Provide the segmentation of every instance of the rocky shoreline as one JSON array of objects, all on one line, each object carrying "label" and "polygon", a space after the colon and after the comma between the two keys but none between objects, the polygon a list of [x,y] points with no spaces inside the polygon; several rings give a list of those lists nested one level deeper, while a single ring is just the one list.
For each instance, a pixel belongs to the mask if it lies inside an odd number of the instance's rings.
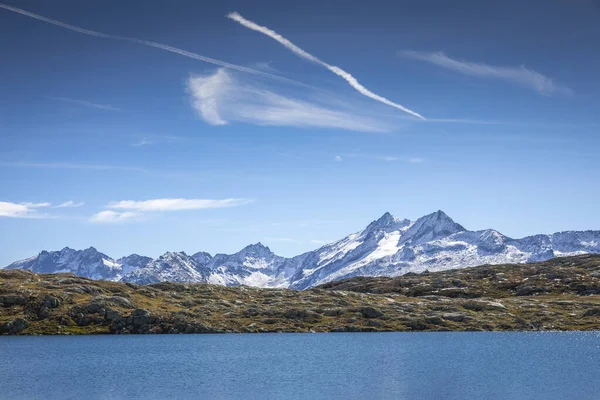
[{"label": "rocky shoreline", "polygon": [[535,264],[483,266],[435,273],[411,274],[395,278],[354,278],[326,284],[312,290],[264,289],[243,286],[230,287],[202,284],[183,284],[166,282],[147,285],[92,280],[69,274],[36,274],[21,270],[0,270],[0,335],[140,334],[298,332],[454,331],[596,330],[600,330],[600,255],[583,255],[555,259]]}]

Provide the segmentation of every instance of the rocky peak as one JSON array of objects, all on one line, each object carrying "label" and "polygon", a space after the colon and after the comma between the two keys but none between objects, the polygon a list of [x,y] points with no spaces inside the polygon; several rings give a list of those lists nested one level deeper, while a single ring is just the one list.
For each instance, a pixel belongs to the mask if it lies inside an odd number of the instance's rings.
[{"label": "rocky peak", "polygon": [[371,232],[385,230],[385,231],[396,230],[408,225],[410,221],[406,219],[402,220],[393,216],[393,215],[388,212],[386,212],[378,219],[370,223],[365,230],[367,232]]},{"label": "rocky peak", "polygon": [[410,241],[412,244],[416,244],[431,240],[435,240],[444,237],[460,232],[465,231],[465,228],[461,225],[455,222],[446,214],[443,211],[439,210],[435,212],[424,216],[416,220],[414,224],[408,229],[402,240],[405,242]]},{"label": "rocky peak", "polygon": [[213,258],[209,253],[200,251],[194,254],[191,257],[197,262],[201,265],[207,265],[212,259]]},{"label": "rocky peak", "polygon": [[265,257],[274,255],[274,254],[269,247],[264,245],[260,242],[249,245],[245,247],[240,251],[237,254],[244,257],[248,256],[255,257]]}]

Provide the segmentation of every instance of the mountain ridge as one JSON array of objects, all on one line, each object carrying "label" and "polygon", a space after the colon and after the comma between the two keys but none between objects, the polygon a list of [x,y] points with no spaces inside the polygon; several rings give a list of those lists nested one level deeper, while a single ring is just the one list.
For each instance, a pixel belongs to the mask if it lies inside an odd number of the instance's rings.
[{"label": "mountain ridge", "polygon": [[44,250],[35,256],[9,264],[6,269],[23,269],[38,273],[70,272],[88,278],[146,284],[164,281],[220,284],[227,286],[247,285],[261,287],[305,289],[337,280],[359,276],[399,276],[409,272],[440,271],[486,264],[523,263],[547,260],[554,257],[593,253],[600,253],[600,231],[566,231],[549,234],[538,234],[514,240],[493,229],[470,231],[439,210],[412,221],[395,217],[388,212],[368,224],[366,228],[314,250],[289,258],[278,256],[267,246],[259,242],[247,246],[233,254],[212,254],[202,251],[189,255],[184,252],[168,252],[155,259],[134,254],[116,260],[91,247],[84,250],[76,250],[66,247],[59,251],[49,252]]}]

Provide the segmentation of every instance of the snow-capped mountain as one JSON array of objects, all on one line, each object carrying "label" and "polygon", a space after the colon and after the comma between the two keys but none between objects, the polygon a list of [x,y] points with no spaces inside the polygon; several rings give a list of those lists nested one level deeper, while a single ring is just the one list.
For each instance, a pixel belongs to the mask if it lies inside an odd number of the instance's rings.
[{"label": "snow-capped mountain", "polygon": [[469,231],[440,210],[413,221],[397,218],[388,213],[368,225],[365,229],[313,251],[290,258],[278,257],[267,247],[259,243],[248,246],[232,255],[198,252],[190,256],[182,252],[175,253],[169,252],[154,260],[136,254],[115,260],[91,248],[80,252],[67,248],[57,252],[42,252],[37,256],[11,264],[6,268],[19,268],[41,273],[69,272],[94,279],[119,280],[143,284],[164,281],[191,282],[204,282],[225,285],[245,285],[265,287],[287,287],[295,289],[305,289],[327,282],[355,276],[397,276],[409,272],[434,271],[487,264],[535,262],[555,257],[588,253],[600,253],[600,231],[572,231],[514,239],[505,236],[495,230]]},{"label": "snow-capped mountain", "polygon": [[131,254],[131,255],[118,259],[117,262],[121,267],[122,270],[121,273],[124,276],[139,268],[147,266],[152,260],[152,258],[135,254]]},{"label": "snow-capped mountain", "polygon": [[229,286],[234,285],[246,285],[264,287],[288,287],[288,282],[285,278],[285,274],[281,274],[280,270],[286,261],[285,258],[275,255],[270,249],[259,242],[259,243],[248,246],[233,255],[219,254],[215,255],[207,264],[210,274],[207,282]]},{"label": "snow-capped mountain", "polygon": [[122,277],[120,281],[142,284],[147,284],[165,281],[178,282],[189,282],[198,283],[207,281],[207,273],[197,261],[183,252],[167,252],[156,260],[152,260],[144,266],[134,269]]},{"label": "snow-capped mountain", "polygon": [[93,279],[118,280],[122,277],[121,265],[111,258],[104,254],[99,252],[93,247],[83,250],[76,250],[66,247],[59,251],[42,251],[37,256],[15,262],[6,267],[8,269],[22,269],[29,270],[36,273],[51,273],[68,272]]}]

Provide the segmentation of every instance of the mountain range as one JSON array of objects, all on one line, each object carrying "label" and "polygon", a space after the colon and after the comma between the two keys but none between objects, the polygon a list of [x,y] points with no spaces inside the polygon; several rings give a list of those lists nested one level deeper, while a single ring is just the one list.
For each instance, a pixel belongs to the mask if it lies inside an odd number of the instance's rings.
[{"label": "mountain range", "polygon": [[168,252],[155,259],[134,254],[116,260],[91,247],[84,250],[75,250],[67,247],[59,251],[43,251],[33,257],[10,264],[6,269],[23,269],[38,273],[68,272],[89,278],[145,284],[163,281],[209,283],[231,286],[244,285],[263,287],[306,289],[328,282],[356,276],[399,276],[409,272],[438,271],[487,264],[520,263],[543,261],[556,257],[600,252],[600,231],[571,231],[530,236],[515,240],[494,230],[469,231],[454,221],[441,210],[412,221],[397,218],[387,213],[360,231],[315,250],[290,258],[278,256],[261,243],[250,245],[231,255],[200,252],[190,255],[183,252]]}]

